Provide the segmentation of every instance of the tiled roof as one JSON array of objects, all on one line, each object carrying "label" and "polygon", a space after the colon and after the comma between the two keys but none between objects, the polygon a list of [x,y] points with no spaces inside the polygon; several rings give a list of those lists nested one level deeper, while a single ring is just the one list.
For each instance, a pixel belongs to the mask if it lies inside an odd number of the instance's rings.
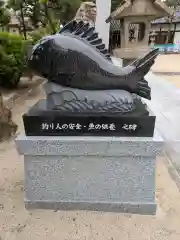
[{"label": "tiled roof", "polygon": [[[153,21],[152,20],[152,24],[165,23],[169,22],[169,18],[167,17],[162,17],[164,18],[157,19]],[[172,22],[175,23],[180,22],[180,11],[177,11],[175,14],[175,15]]]},{"label": "tiled roof", "polygon": [[[153,0],[153,5],[152,2],[149,0],[150,1],[147,0],[143,2],[145,4],[138,5],[135,1],[129,0],[125,0],[123,1],[122,1],[120,6],[114,11],[113,11],[107,19],[106,22],[110,22],[112,20],[120,19],[131,15],[132,16],[140,16],[138,15],[147,16],[154,16],[155,18],[159,18],[165,16],[165,15],[170,16],[173,14],[173,9],[170,8],[164,3],[160,0]],[[138,7],[137,8],[135,7],[136,3]]]},{"label": "tiled roof", "polygon": [[[120,20],[112,20],[110,26],[111,31],[116,31],[120,30]],[[152,24],[166,23],[170,22],[169,21],[168,17],[164,17],[164,18],[157,19],[153,21],[152,20]],[[177,11],[175,16],[173,20],[173,23],[177,23],[179,22],[180,24],[180,11]]]}]

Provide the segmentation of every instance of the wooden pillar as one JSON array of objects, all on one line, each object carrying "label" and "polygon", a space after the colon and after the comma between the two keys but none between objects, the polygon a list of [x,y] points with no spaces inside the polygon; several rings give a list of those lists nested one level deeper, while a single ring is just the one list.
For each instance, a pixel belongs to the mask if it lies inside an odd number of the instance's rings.
[{"label": "wooden pillar", "polygon": [[105,21],[110,16],[111,10],[111,0],[96,0],[97,11],[96,24],[96,30],[99,34],[99,35],[102,39],[107,48],[109,48],[109,45],[110,23],[107,24]]}]

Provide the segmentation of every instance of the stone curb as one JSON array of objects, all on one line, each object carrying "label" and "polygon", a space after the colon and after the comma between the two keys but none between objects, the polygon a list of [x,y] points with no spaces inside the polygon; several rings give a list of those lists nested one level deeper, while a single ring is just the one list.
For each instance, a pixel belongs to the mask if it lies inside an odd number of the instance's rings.
[{"label": "stone curb", "polygon": [[19,93],[16,93],[8,99],[4,101],[5,106],[9,109],[11,110],[14,106],[14,105],[18,103],[18,101],[19,101],[26,96],[32,91],[34,90],[39,86],[45,82],[40,78],[39,77],[36,81],[36,83],[32,86],[29,87],[23,91]]},{"label": "stone curb", "polygon": [[154,71],[150,71],[153,73],[157,75],[163,75],[172,76],[176,76],[180,75],[180,72],[164,72]]},{"label": "stone curb", "polygon": [[174,165],[170,156],[167,152],[164,152],[165,157],[164,160],[165,166],[166,166],[171,177],[175,183],[179,191],[180,191],[180,176]]}]

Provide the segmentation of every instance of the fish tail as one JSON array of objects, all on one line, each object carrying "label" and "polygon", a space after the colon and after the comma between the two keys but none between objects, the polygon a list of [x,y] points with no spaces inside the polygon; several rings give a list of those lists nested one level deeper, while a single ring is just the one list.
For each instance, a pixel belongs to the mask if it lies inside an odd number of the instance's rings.
[{"label": "fish tail", "polygon": [[132,66],[138,67],[139,66],[144,62],[152,57],[156,57],[158,55],[159,49],[155,49],[149,52],[149,53],[142,57],[141,55],[141,57],[136,59],[135,61],[131,63],[131,67]]},{"label": "fish tail", "polygon": [[131,74],[131,78],[134,83],[135,80],[135,89],[134,93],[135,93],[140,96],[145,98],[151,100],[151,90],[149,86],[147,81],[143,77],[147,74],[154,63],[155,59],[156,58],[158,54],[158,50],[156,49],[155,49],[142,58],[135,61],[134,64],[131,65],[135,67]]}]

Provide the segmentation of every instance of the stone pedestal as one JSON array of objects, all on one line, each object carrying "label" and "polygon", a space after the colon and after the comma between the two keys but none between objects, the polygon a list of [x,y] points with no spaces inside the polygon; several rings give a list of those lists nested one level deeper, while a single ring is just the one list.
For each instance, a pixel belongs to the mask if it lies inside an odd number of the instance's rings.
[{"label": "stone pedestal", "polygon": [[94,210],[99,211],[122,212],[145,214],[156,214],[155,187],[156,157],[161,151],[163,146],[162,138],[155,133],[154,138],[146,138],[134,137],[132,138],[118,137],[33,137],[19,136],[16,140],[17,148],[20,154],[24,155],[25,183],[25,206],[29,209],[46,209],[79,210]]}]

